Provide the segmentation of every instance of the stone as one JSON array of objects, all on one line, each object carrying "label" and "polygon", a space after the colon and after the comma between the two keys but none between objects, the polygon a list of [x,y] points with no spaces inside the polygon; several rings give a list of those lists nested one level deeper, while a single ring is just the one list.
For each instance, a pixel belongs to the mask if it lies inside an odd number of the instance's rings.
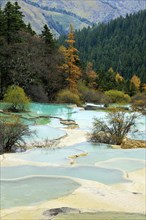
[{"label": "stone", "polygon": [[44,211],[43,214],[45,216],[50,218],[47,219],[52,219],[53,217],[58,215],[59,214],[74,213],[80,213],[82,212],[78,209],[71,208],[69,207],[61,207],[59,208],[55,208]]}]

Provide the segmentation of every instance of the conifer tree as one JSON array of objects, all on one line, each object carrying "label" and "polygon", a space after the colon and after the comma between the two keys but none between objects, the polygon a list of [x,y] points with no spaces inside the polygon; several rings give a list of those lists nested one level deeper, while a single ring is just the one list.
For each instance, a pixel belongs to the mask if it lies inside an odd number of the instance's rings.
[{"label": "conifer tree", "polygon": [[27,30],[31,35],[35,35],[36,34],[34,30],[32,28],[30,23],[29,22],[27,26]]},{"label": "conifer tree", "polygon": [[4,34],[3,31],[4,17],[3,11],[2,10],[0,6],[0,39],[3,34]]},{"label": "conifer tree", "polygon": [[8,44],[15,42],[19,42],[18,36],[17,33],[21,30],[26,28],[26,26],[23,20],[23,16],[24,17],[21,11],[19,10],[21,9],[17,2],[16,1],[13,5],[11,2],[8,2],[5,7],[4,10],[4,30],[6,38]]},{"label": "conifer tree", "polygon": [[66,79],[68,83],[68,87],[71,92],[78,93],[77,84],[77,82],[81,75],[81,71],[79,67],[77,66],[77,62],[79,62],[79,56],[77,54],[78,50],[74,47],[75,39],[74,33],[73,31],[73,27],[74,26],[70,25],[70,30],[68,35],[68,39],[66,41],[68,45],[68,47],[66,48],[64,48],[64,52],[65,62],[62,66],[67,76]]},{"label": "conifer tree", "polygon": [[51,47],[55,46],[54,45],[54,42],[53,35],[47,25],[45,24],[43,28],[41,36],[45,41],[45,43]]}]

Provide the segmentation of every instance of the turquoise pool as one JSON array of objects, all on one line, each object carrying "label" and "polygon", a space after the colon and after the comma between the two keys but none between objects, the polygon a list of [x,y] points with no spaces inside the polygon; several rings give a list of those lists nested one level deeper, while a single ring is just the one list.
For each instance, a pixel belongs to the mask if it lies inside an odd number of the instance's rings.
[{"label": "turquoise pool", "polygon": [[72,114],[76,113],[78,110],[78,108],[72,108],[71,105],[63,104],[43,104],[35,103],[31,103],[29,106],[29,110],[33,113],[40,115],[47,115],[59,117],[64,118],[69,118],[67,117],[71,118]]},{"label": "turquoise pool", "polygon": [[[51,199],[60,197],[69,194],[80,185],[69,178],[77,178],[95,181],[108,185],[119,183],[127,183],[130,181],[125,176],[126,172],[134,171],[145,167],[145,162],[144,164],[146,149],[130,149],[126,150],[122,149],[112,149],[110,145],[104,144],[93,144],[88,142],[84,142],[69,147],[53,149],[41,149],[35,148],[31,150],[21,153],[10,154],[12,159],[25,161],[28,165],[5,167],[1,167],[1,174],[2,182],[1,186],[3,203],[2,204],[2,208],[7,208],[26,205],[33,205]],[[66,132],[62,130],[64,126],[60,124],[59,118],[75,120],[79,125],[78,131],[82,130],[91,131],[93,121],[94,117],[105,120],[106,112],[102,111],[85,111],[78,108],[73,108],[66,105],[52,105],[32,103],[29,107],[31,112],[25,114],[23,119],[29,125],[31,130],[37,132],[31,139],[26,139],[29,144],[36,142],[42,142],[47,139],[50,140],[59,138],[65,136]],[[132,132],[127,135],[132,138],[146,140],[146,116],[142,115],[136,120],[136,128],[139,130],[135,133]],[[73,160],[73,165],[71,165],[72,159],[69,158],[70,156],[83,154],[87,152],[87,156],[80,156]],[[44,119],[36,119],[39,115],[48,117]],[[36,162],[36,166],[31,166],[28,162]],[[49,116],[56,117],[49,119]],[[23,194],[25,195],[23,199]]]},{"label": "turquoise pool", "polygon": [[[106,112],[102,111],[98,111],[80,110],[80,108],[72,107],[71,105],[57,104],[49,104],[31,103],[29,106],[29,113],[24,113],[21,115],[26,117],[26,119],[22,119],[28,124],[33,125],[38,123],[40,122],[38,121],[42,119],[35,119],[34,117],[43,116],[49,117],[50,116],[57,117],[65,119],[72,119],[76,121],[79,125],[80,129],[83,129],[89,131],[91,130],[92,126],[93,119],[96,117],[96,118],[105,120],[106,114]],[[132,132],[135,130],[133,130],[127,135],[131,138],[135,139],[146,140],[146,115],[142,115],[136,119],[136,128],[134,128],[138,131],[136,133]],[[52,120],[48,119],[48,123],[56,127],[62,127],[64,126],[60,125],[59,120]],[[4,109],[6,105],[5,103],[0,103],[0,109]],[[46,122],[47,124],[47,120],[46,118]],[[31,118],[30,119],[30,120],[27,119]]]}]

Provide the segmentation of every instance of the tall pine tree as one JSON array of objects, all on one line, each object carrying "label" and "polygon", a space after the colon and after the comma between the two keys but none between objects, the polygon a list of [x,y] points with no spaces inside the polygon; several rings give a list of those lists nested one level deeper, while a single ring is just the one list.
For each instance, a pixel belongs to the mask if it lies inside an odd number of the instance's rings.
[{"label": "tall pine tree", "polygon": [[4,30],[4,34],[6,38],[8,44],[15,43],[15,42],[19,42],[20,40],[18,36],[18,32],[21,30],[26,28],[26,26],[23,20],[23,16],[24,17],[21,11],[19,10],[21,9],[17,2],[16,1],[13,5],[11,2],[8,2],[5,7],[4,10],[4,25],[3,23]]}]

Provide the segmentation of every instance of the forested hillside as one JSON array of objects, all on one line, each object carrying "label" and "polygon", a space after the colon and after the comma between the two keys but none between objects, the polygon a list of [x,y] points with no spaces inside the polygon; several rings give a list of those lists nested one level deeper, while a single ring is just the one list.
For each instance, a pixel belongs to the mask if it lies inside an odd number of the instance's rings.
[{"label": "forested hillside", "polygon": [[[88,27],[88,25],[92,25],[94,23],[105,23],[120,16],[124,17],[128,14],[133,13],[146,8],[145,0],[18,0],[17,1],[21,7],[21,10],[25,16],[25,21],[30,22],[34,30],[38,33],[40,33],[43,25],[46,23],[54,35],[59,36],[59,35],[68,33],[70,23],[73,23],[75,29],[81,29],[84,27]],[[8,1],[8,0],[0,0],[0,4],[3,8]],[[10,0],[13,4],[16,0]]]},{"label": "forested hillside", "polygon": [[62,59],[62,54],[61,56],[59,52],[55,45],[55,41],[50,31],[46,25],[42,27],[42,31],[41,35],[36,35],[32,29],[30,24],[25,24],[23,20],[24,18],[21,9],[17,3],[12,4],[8,2],[3,10],[0,9],[0,99],[2,99],[8,87],[12,85],[18,85],[24,89],[24,90],[31,99],[31,100],[45,102],[53,100],[56,93],[62,88],[63,84],[63,78],[58,67]]},{"label": "forested hillside", "polygon": [[[133,15],[127,15],[125,19],[121,17],[106,24],[100,24],[99,26],[95,26],[91,28],[85,28],[80,31],[76,31],[75,35],[76,37],[76,46],[79,51],[80,59],[83,66],[85,66],[88,61],[92,62],[94,67],[95,71],[103,70],[105,72],[111,67],[116,71],[120,73],[125,79],[130,79],[134,73],[135,74],[138,75],[143,82],[146,82],[146,10],[145,10]],[[62,39],[65,37],[60,37],[60,44],[63,44],[64,40]]]},{"label": "forested hillside", "polygon": [[43,102],[74,103],[80,105],[85,102],[107,103],[116,102],[129,102],[131,96],[146,90],[145,78],[146,60],[146,56],[145,52],[146,46],[146,10],[137,14],[128,16],[124,19],[120,18],[106,25],[102,24],[98,26],[74,32],[74,27],[70,25],[70,30],[67,36],[60,38],[57,43],[46,23],[42,28],[41,34],[36,34],[31,27],[30,23],[25,23],[23,14],[21,8],[17,2],[13,4],[8,2],[3,9],[0,9],[0,100],[4,100],[7,91],[12,91],[8,88],[22,88],[31,101]]}]

